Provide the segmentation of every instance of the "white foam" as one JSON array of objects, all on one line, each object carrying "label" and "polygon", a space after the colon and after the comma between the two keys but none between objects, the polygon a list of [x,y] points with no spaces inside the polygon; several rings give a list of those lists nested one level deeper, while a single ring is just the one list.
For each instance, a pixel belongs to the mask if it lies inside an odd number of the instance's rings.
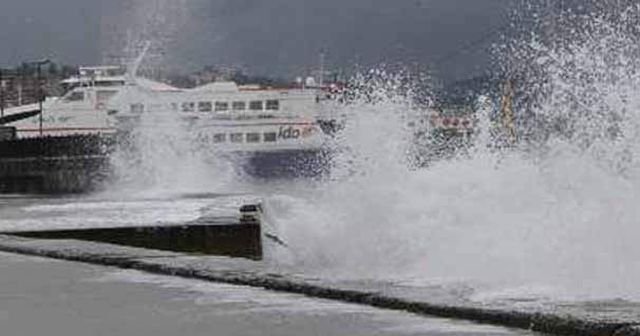
[{"label": "white foam", "polygon": [[[500,284],[504,288],[526,288],[543,296],[554,293],[547,288],[556,288],[569,297],[640,297],[640,251],[639,238],[640,170],[640,82],[637,40],[616,22],[590,17],[573,17],[574,21],[597,29],[578,29],[562,45],[552,44],[544,47],[546,57],[555,61],[554,65],[542,63],[544,91],[532,98],[537,100],[535,112],[549,123],[541,129],[526,130],[548,139],[534,146],[494,152],[478,151],[470,155],[436,163],[427,169],[414,169],[404,158],[410,137],[404,123],[411,100],[384,86],[384,100],[373,103],[367,101],[345,107],[350,122],[338,142],[337,177],[319,189],[273,196],[267,203],[281,235],[289,245],[288,256],[281,261],[330,277],[342,276],[386,278],[449,278],[476,283]],[[371,84],[368,92],[377,92],[379,84]],[[552,126],[565,121],[569,127]]]}]

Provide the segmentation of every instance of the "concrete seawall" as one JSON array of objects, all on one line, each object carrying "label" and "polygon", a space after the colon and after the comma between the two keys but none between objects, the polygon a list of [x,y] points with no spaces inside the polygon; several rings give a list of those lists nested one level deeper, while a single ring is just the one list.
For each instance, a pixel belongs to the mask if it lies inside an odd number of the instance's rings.
[{"label": "concrete seawall", "polygon": [[93,189],[107,176],[109,160],[107,155],[110,139],[103,138],[96,136],[69,136],[61,137],[34,138],[0,141],[0,193],[45,193],[49,194],[62,193],[74,193],[85,192]]},{"label": "concrete seawall", "polygon": [[522,329],[557,335],[606,336],[621,336],[640,335],[640,323],[636,321],[612,321],[570,316],[572,315],[513,311],[460,305],[445,305],[390,296],[376,291],[347,289],[329,285],[319,284],[314,280],[291,274],[275,274],[261,262],[239,259],[200,256],[72,240],[56,241],[0,235],[0,251],[9,252],[139,270],[144,272],[239,285],[257,287],[278,291],[301,294],[319,298],[329,299],[432,316],[461,319]]},{"label": "concrete seawall", "polygon": [[15,159],[0,159],[0,193],[28,193],[32,194],[41,193],[51,194],[62,193],[79,193],[92,190],[108,175],[102,170],[108,163],[108,158],[101,156],[84,156],[82,157],[42,157]]}]

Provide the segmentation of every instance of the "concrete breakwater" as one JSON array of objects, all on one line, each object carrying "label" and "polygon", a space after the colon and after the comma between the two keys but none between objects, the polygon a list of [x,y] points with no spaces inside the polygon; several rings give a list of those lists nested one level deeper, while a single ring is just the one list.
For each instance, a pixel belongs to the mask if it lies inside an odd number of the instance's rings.
[{"label": "concrete breakwater", "polygon": [[0,141],[0,193],[72,193],[89,191],[99,185],[107,176],[109,160],[107,155],[112,143],[111,139],[98,136],[76,135],[78,136],[29,138]]},{"label": "concrete breakwater", "polygon": [[0,235],[0,251],[24,254],[139,270],[150,273],[255,287],[373,306],[386,309],[399,310],[423,315],[462,319],[535,331],[554,335],[597,336],[621,336],[640,335],[639,323],[634,320],[605,320],[595,317],[573,316],[559,312],[528,312],[460,304],[443,304],[420,299],[410,299],[399,297],[376,290],[341,287],[339,284],[320,284],[317,279],[307,279],[298,275],[275,273],[263,263],[249,260],[195,255],[71,240],[46,240]]},{"label": "concrete breakwater", "polygon": [[169,225],[146,227],[100,228],[68,230],[17,232],[11,234],[19,237],[58,240],[78,240],[108,243],[117,245],[146,248],[157,250],[188,253],[199,255],[211,255],[237,257],[258,260],[262,259],[261,231],[258,223],[238,223],[229,221],[224,223],[202,224]]}]

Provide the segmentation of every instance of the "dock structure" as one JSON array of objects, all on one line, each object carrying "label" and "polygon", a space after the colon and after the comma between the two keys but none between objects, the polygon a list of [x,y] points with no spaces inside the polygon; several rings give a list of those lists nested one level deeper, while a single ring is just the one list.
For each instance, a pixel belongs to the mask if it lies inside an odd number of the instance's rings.
[{"label": "dock structure", "polygon": [[[93,242],[163,251],[184,253],[196,256],[220,256],[242,258],[253,260],[262,260],[265,254],[263,250],[266,244],[276,243],[283,247],[282,242],[273,231],[264,231],[263,210],[261,204],[247,204],[240,207],[239,216],[219,216],[203,215],[194,220],[173,222],[156,223],[152,225],[122,226],[109,224],[89,227],[80,227],[67,224],[60,224],[52,226],[31,228],[15,228],[9,231],[0,231],[0,237],[4,235],[34,239]],[[269,241],[263,241],[263,237]]]},{"label": "dock structure", "polygon": [[97,187],[107,176],[109,162],[107,153],[111,139],[96,136],[76,136],[31,138],[0,141],[0,193],[73,193],[89,191]]}]

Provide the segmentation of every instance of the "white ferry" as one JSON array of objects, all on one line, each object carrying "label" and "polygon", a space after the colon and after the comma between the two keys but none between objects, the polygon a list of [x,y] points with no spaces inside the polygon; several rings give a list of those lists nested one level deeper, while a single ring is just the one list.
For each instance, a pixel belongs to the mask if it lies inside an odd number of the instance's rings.
[{"label": "white ferry", "polygon": [[16,129],[18,138],[83,135],[108,136],[121,135],[145,127],[168,127],[167,132],[176,131],[175,125],[188,126],[180,130],[188,132],[195,141],[194,146],[205,146],[218,154],[232,153],[237,156],[244,156],[252,162],[251,166],[264,165],[289,169],[293,162],[310,162],[321,153],[326,137],[324,133],[320,100],[322,90],[318,88],[305,89],[299,88],[274,89],[255,86],[240,86],[232,82],[215,82],[191,89],[181,89],[135,76],[143,55],[127,70],[123,67],[113,66],[81,67],[78,75],[61,82],[67,91],[62,97],[47,98],[43,103],[41,113],[39,103],[7,109],[5,123]]},{"label": "white ferry", "polygon": [[262,88],[257,86],[240,86],[232,82],[217,82],[191,89],[157,90],[145,85],[128,85],[106,103],[107,114],[115,119],[118,131],[125,134],[149,128],[166,128],[154,134],[168,135],[172,132],[189,132],[194,146],[204,147],[219,155],[229,155],[246,159],[246,166],[252,175],[316,175],[322,169],[320,163],[325,160],[324,144],[328,136],[322,126],[330,123],[322,109],[320,90],[295,88],[279,89]]},{"label": "white ferry", "polygon": [[[230,150],[258,149],[262,146],[294,149],[312,144],[307,141],[318,129],[314,123],[319,116],[319,89],[271,89],[254,86],[239,86],[232,82],[213,83],[192,89],[179,89],[166,84],[138,77],[131,79],[127,76],[125,68],[117,66],[80,67],[79,74],[62,82],[66,92],[62,97],[47,97],[42,106],[42,119],[38,116],[41,112],[39,103],[5,109],[5,114],[8,126],[15,127],[19,138],[47,136],[90,135],[113,134],[125,125],[124,121],[138,118],[142,115],[151,113],[155,114],[172,113],[184,120],[197,121],[191,131],[201,133],[200,138],[221,144],[227,143],[226,148]],[[260,141],[256,141],[256,132],[261,133]]]}]

